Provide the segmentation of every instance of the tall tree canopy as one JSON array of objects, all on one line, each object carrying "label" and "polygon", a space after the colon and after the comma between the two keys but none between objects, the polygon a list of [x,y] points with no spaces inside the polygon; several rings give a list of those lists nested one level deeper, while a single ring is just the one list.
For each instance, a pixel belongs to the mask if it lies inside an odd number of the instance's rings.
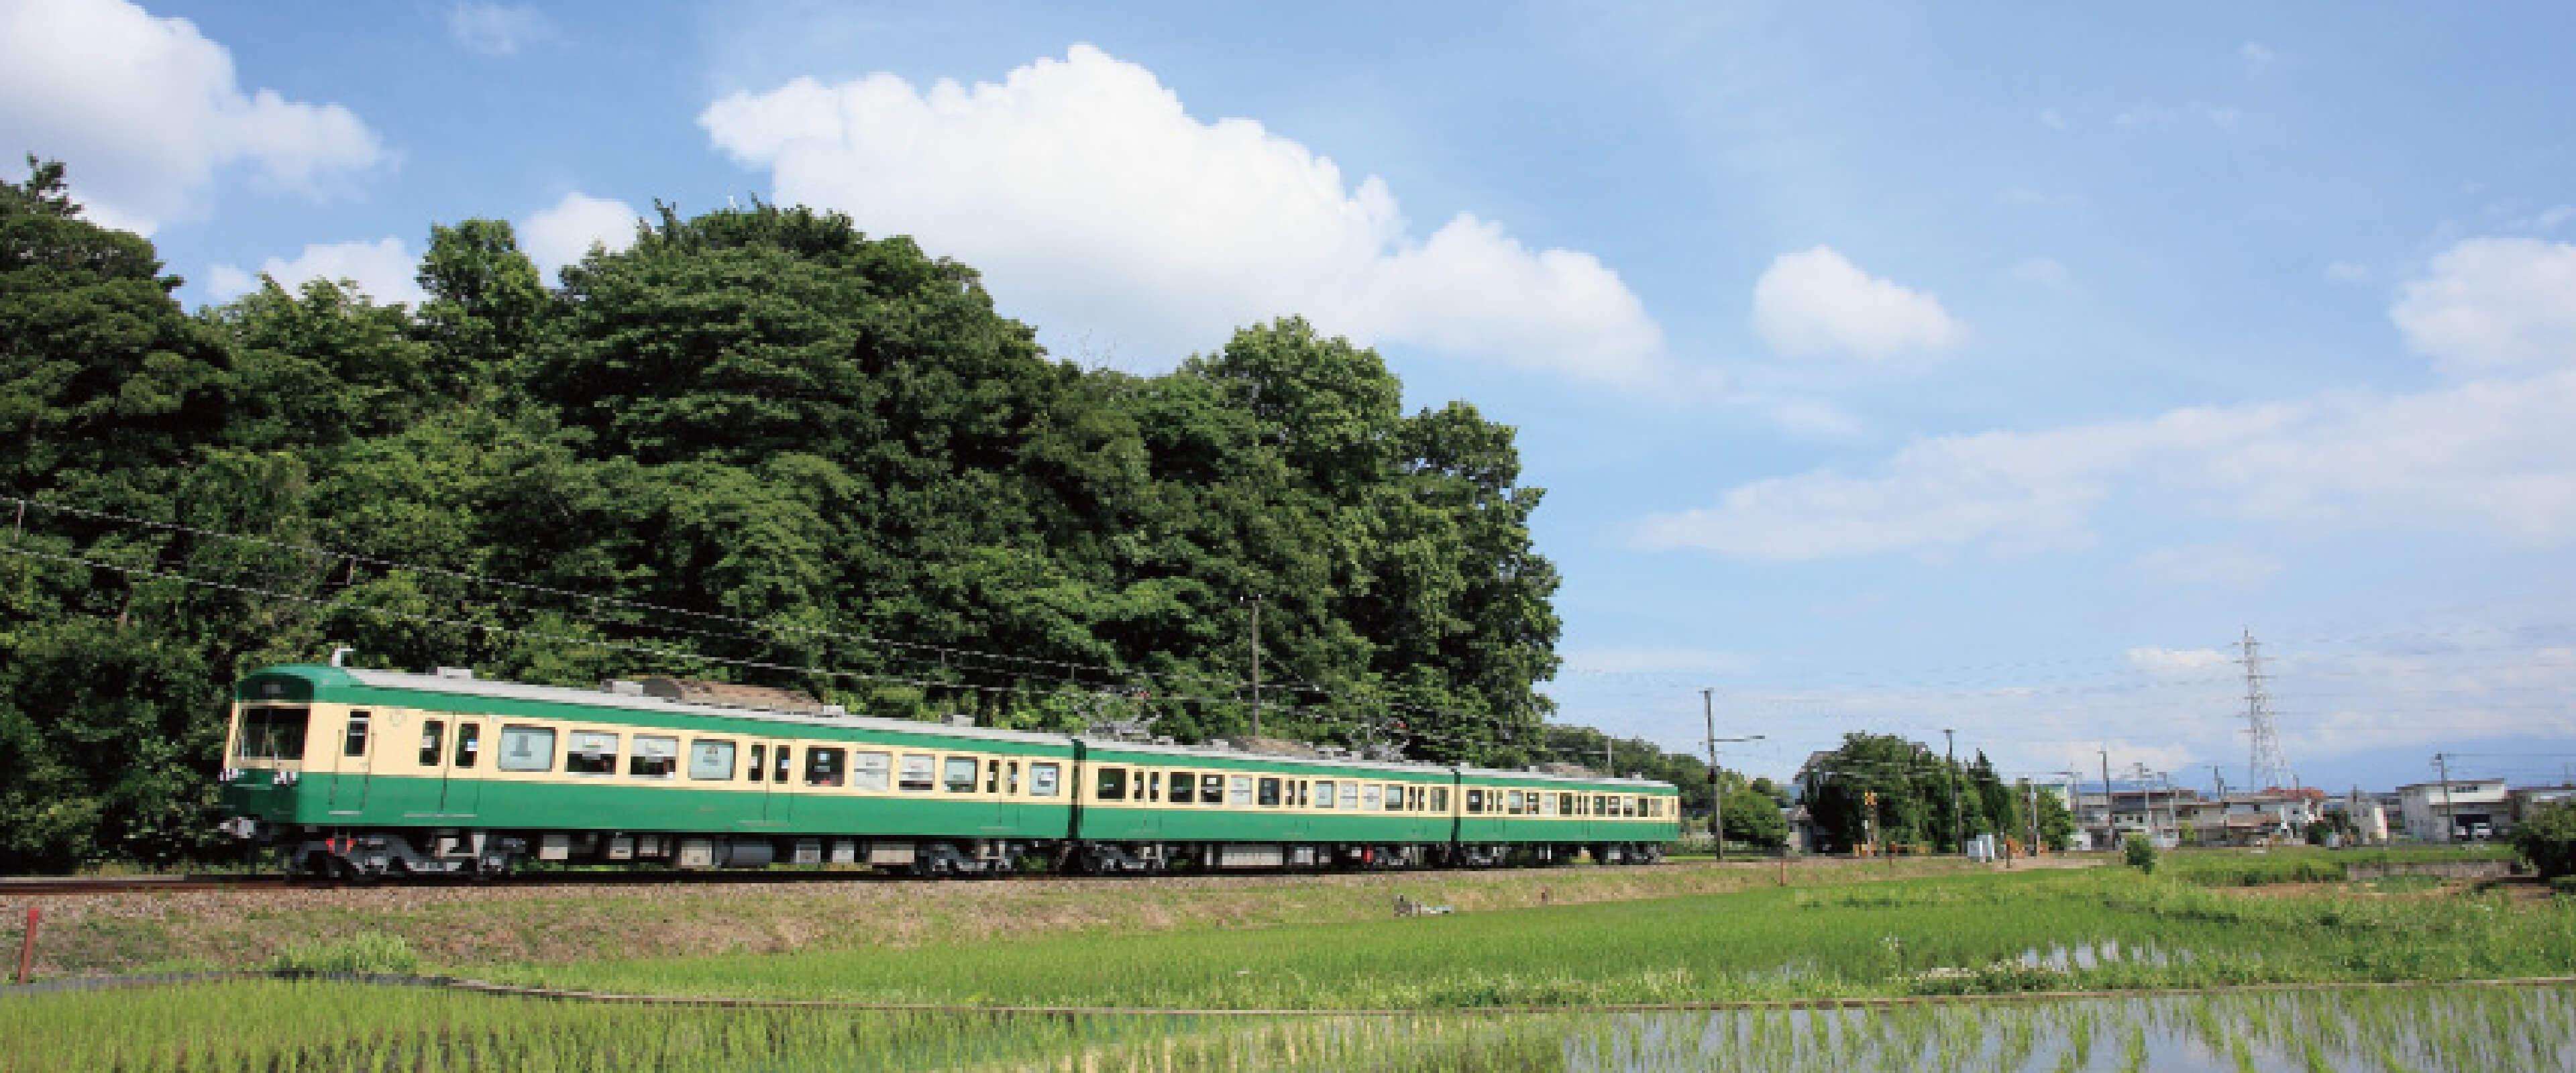
[{"label": "tall tree canopy", "polygon": [[198,852],[226,685],[243,670],[354,645],[364,666],[468,665],[492,675],[579,685],[619,674],[672,673],[805,687],[858,710],[904,718],[968,712],[997,725],[1071,729],[1093,719],[1145,720],[1184,741],[1246,732],[1254,715],[1247,667],[1258,619],[1264,733],[1403,748],[1422,758],[1514,765],[1548,757],[1536,684],[1556,671],[1555,574],[1528,530],[1541,492],[1521,485],[1514,433],[1461,401],[1406,415],[1399,383],[1376,354],[1291,317],[1247,327],[1160,377],[1081,368],[1046,356],[1029,326],[998,315],[975,270],[826,213],[761,204],[689,217],[663,206],[625,251],[596,250],[549,288],[501,221],[434,226],[416,307],[379,304],[333,281],[261,288],[191,316],[145,240],[85,222],[53,164],[0,191],[0,483],[25,508],[0,574],[0,740],[29,774],[0,788],[0,870]]}]

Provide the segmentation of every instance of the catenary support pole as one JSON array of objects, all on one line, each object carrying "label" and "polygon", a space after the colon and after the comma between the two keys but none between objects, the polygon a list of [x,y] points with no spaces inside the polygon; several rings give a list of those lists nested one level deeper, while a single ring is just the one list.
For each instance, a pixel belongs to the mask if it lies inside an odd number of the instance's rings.
[{"label": "catenary support pole", "polygon": [[1965,853],[1963,817],[1960,808],[1958,789],[1958,774],[1955,758],[1955,737],[1953,728],[1944,728],[1946,759],[1945,779],[1949,787],[1950,809],[1953,816],[1954,838],[1954,851]]}]

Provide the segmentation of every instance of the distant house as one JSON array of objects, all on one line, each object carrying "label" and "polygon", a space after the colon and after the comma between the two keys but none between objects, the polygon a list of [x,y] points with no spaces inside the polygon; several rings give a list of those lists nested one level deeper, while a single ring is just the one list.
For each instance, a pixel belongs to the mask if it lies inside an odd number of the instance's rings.
[{"label": "distant house", "polygon": [[2324,793],[2311,789],[2272,789],[2249,793],[2232,794],[2218,799],[2190,801],[2182,807],[2183,823],[2190,828],[2195,844],[2203,846],[2268,846],[2301,840],[2308,826],[2321,818],[2326,801]]},{"label": "distant house", "polygon": [[2451,842],[2481,840],[2500,836],[2511,828],[2513,803],[2502,778],[2484,779],[2458,779],[2414,784],[2398,787],[2407,837],[2424,842]]}]

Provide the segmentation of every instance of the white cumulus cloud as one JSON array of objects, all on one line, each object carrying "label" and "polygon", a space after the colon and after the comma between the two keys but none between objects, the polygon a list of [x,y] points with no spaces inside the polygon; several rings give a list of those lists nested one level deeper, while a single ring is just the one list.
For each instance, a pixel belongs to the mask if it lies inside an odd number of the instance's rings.
[{"label": "white cumulus cloud", "polygon": [[[2282,403],[2176,409],[2150,418],[1923,439],[1863,471],[1828,469],[1758,480],[1723,491],[1714,506],[1647,517],[1635,532],[1644,547],[1700,550],[1749,559],[1800,560],[1898,552],[1935,553],[1969,549],[2009,555],[2093,544],[2100,518],[2123,509],[2158,518],[2197,516],[2294,523],[2309,528],[2444,525],[2535,548],[2576,543],[2576,384],[2576,301],[2576,248],[2515,240],[2466,241],[2435,260],[2432,277],[2407,287],[2392,314],[2415,347],[2448,364],[2486,370],[2491,376],[2409,394],[2335,393]],[[2275,565],[2258,557],[2229,562],[2220,574],[2257,581]],[[2191,563],[2152,556],[2140,567],[2178,572]]]},{"label": "white cumulus cloud", "polygon": [[220,300],[257,288],[259,275],[265,275],[291,291],[311,280],[350,281],[378,303],[419,303],[427,297],[417,284],[418,259],[399,238],[387,237],[377,241],[309,245],[292,261],[272,257],[263,261],[256,274],[230,264],[214,264],[208,274],[208,288]]},{"label": "white cumulus cloud", "polygon": [[136,5],[110,0],[0,0],[0,145],[65,162],[73,189],[97,222],[149,234],[166,221],[201,214],[218,169],[244,162],[276,185],[317,194],[330,179],[382,163],[389,156],[375,133],[343,105],[294,102],[267,88],[247,93],[238,85],[231,54],[184,19],[153,17]]},{"label": "white cumulus cloud", "polygon": [[1752,317],[1755,329],[1776,352],[1793,356],[1847,354],[1869,359],[1886,359],[1905,352],[1938,350],[1954,344],[1962,334],[1961,327],[1933,296],[1866,273],[1838,252],[1824,245],[1806,251],[1778,256],[1754,288]]},{"label": "white cumulus cloud", "polygon": [[563,266],[580,260],[596,244],[613,252],[625,250],[634,240],[640,214],[624,201],[592,197],[575,190],[550,207],[531,213],[516,229],[521,249],[534,261],[547,280],[552,281]]},{"label": "white cumulus cloud", "polygon": [[1186,352],[1214,350],[1239,326],[1293,313],[1364,342],[1419,345],[1444,354],[1612,383],[1644,384],[1663,372],[1661,331],[1617,274],[1590,253],[1529,247],[1492,221],[1461,213],[1424,237],[1410,229],[1392,192],[1375,176],[1349,181],[1334,162],[1248,118],[1197,119],[1151,71],[1078,44],[1062,60],[1043,59],[1011,71],[1000,84],[941,81],[925,88],[883,73],[831,86],[802,78],[764,93],[739,93],[714,102],[699,118],[715,144],[741,162],[770,170],[778,200],[844,210],[870,233],[914,235],[928,250],[976,265],[1010,309],[1051,331],[1081,332],[1146,365],[1167,365]]},{"label": "white cumulus cloud", "polygon": [[2203,546],[2158,549],[2139,556],[2132,564],[2133,570],[2150,580],[2173,584],[2215,586],[2229,588],[2253,588],[2278,573],[2283,565],[2278,559],[2239,545],[2220,544]]},{"label": "white cumulus cloud", "polygon": [[2525,238],[2483,238],[2460,241],[2432,259],[2430,277],[2407,284],[2390,315],[2413,348],[2456,370],[2576,365],[2576,245]]}]

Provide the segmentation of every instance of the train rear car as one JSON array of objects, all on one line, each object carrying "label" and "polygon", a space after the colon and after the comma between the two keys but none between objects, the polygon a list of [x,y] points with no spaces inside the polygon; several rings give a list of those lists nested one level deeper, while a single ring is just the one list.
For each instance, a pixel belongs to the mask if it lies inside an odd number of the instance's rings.
[{"label": "train rear car", "polygon": [[1336,757],[1294,757],[1198,747],[1081,739],[1085,774],[1077,823],[1078,865],[1092,871],[1159,871],[1177,864],[1199,869],[1359,867],[1408,867],[1447,863],[1453,820],[1455,774],[1447,768]]},{"label": "train rear car", "polygon": [[1560,775],[1537,771],[1508,771],[1460,768],[1461,806],[1457,838],[1459,855],[1470,864],[1497,864],[1525,858],[1530,863],[1550,863],[1584,853],[1604,864],[1650,863],[1661,859],[1663,847],[1679,836],[1678,790],[1661,781]]}]

